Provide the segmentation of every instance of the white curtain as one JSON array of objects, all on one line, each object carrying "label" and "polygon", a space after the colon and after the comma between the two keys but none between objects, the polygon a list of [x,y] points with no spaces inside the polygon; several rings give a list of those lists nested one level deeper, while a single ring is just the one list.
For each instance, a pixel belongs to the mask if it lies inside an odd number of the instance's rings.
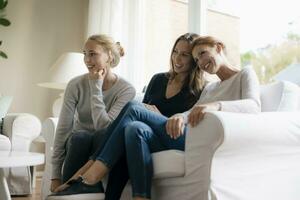
[{"label": "white curtain", "polygon": [[94,34],[107,34],[113,37],[116,41],[120,41],[125,51],[125,57],[122,58],[119,66],[114,69],[114,72],[131,82],[136,88],[138,93],[143,89],[142,81],[145,77],[144,68],[144,26],[145,0],[90,0],[89,3],[87,36]]}]

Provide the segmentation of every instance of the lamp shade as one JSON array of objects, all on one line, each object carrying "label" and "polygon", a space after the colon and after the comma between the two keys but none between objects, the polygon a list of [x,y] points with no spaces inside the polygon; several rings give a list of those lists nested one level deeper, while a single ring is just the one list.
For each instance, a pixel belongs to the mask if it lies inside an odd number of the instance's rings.
[{"label": "lamp shade", "polygon": [[60,56],[50,69],[47,82],[39,83],[38,86],[49,88],[56,89],[64,90],[65,89],[68,82],[73,78],[77,76],[88,72],[88,71],[84,62],[84,55],[81,53],[71,52],[67,52]]}]

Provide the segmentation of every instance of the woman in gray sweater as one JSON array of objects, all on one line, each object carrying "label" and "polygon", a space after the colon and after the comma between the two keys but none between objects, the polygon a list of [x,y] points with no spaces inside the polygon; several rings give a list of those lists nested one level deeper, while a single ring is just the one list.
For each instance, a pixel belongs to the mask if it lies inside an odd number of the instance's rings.
[{"label": "woman in gray sweater", "polygon": [[51,191],[54,191],[56,187],[67,180],[87,161],[89,156],[97,145],[92,144],[101,142],[105,129],[118,115],[126,103],[134,98],[135,94],[135,89],[130,83],[113,73],[110,69],[119,65],[120,57],[125,54],[119,43],[115,43],[109,36],[103,35],[94,35],[89,37],[84,46],[84,61],[88,69],[88,73],[74,78],[69,82],[65,91],[64,100],[56,131],[52,160],[52,174]]}]

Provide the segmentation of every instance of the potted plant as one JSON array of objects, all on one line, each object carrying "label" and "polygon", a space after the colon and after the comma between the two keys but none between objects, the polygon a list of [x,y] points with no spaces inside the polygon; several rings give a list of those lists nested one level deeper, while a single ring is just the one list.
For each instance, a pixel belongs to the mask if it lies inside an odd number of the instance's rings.
[{"label": "potted plant", "polygon": [[[5,14],[4,12],[6,7],[8,3],[8,0],[0,0],[0,25],[5,26],[9,26],[11,24],[9,20],[5,18]],[[8,58],[7,57],[6,53],[0,50],[0,57],[4,58]],[[0,46],[2,45],[2,41],[0,39]]]}]

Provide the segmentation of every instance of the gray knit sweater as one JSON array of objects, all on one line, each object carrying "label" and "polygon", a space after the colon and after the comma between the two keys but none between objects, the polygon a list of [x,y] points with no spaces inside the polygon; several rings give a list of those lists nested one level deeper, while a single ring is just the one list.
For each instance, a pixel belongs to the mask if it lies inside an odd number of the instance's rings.
[{"label": "gray knit sweater", "polygon": [[102,91],[103,80],[90,80],[87,73],[73,79],[69,82],[65,91],[64,100],[56,131],[52,160],[52,179],[61,178],[61,171],[65,156],[65,143],[72,133],[82,130],[93,132],[100,129],[105,128],[115,119],[125,104],[134,98],[135,94],[135,90],[133,86],[122,78],[118,76],[117,82],[108,90]]}]

